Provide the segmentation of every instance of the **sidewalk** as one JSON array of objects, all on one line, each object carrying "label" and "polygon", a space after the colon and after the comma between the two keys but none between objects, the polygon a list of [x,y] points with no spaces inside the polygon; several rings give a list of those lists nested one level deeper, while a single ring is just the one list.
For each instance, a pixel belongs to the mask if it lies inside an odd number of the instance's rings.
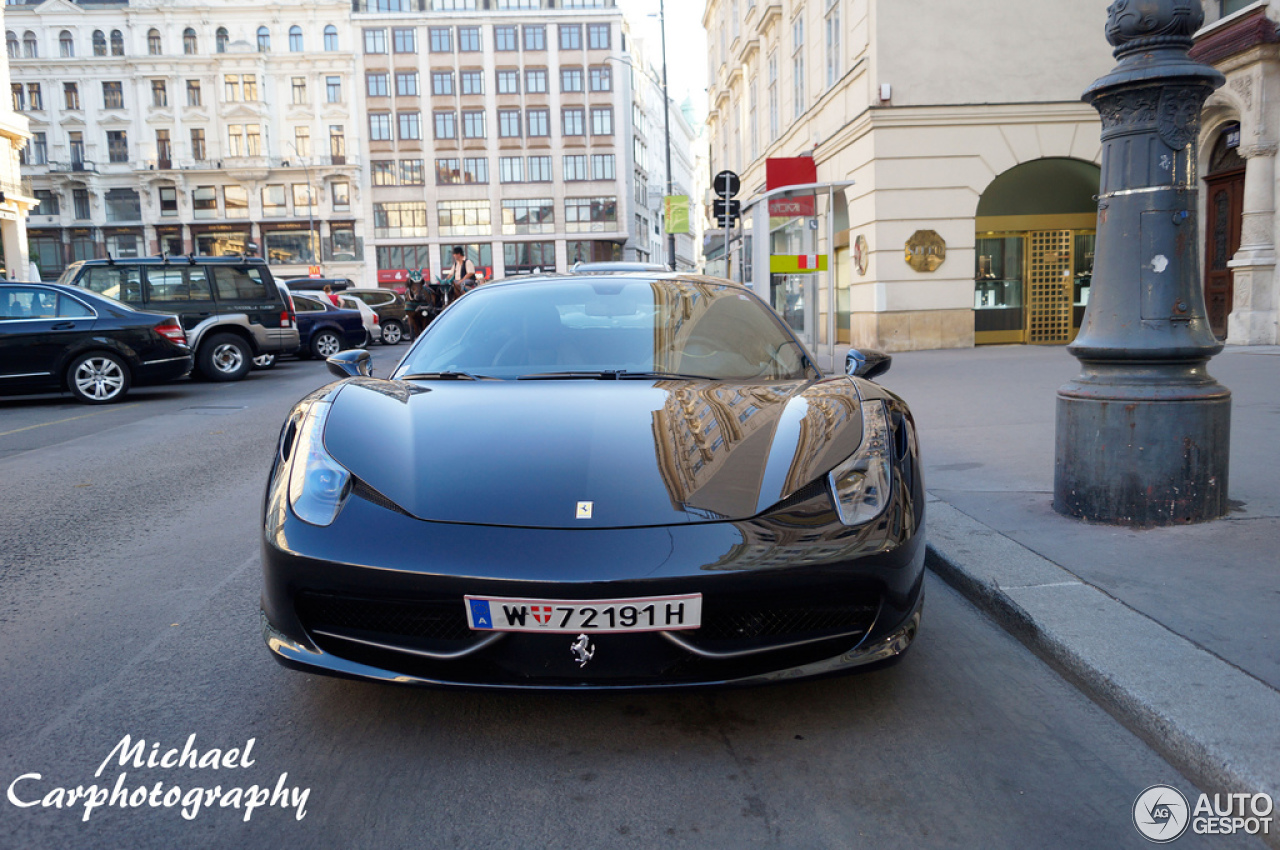
[{"label": "sidewalk", "polygon": [[[1052,508],[1056,389],[1080,371],[1064,347],[1003,346],[963,350],[900,353],[880,382],[909,401],[919,425],[928,503],[929,566],[988,612],[1207,791],[1266,793],[1280,801],[1280,347],[1231,347],[1210,362],[1208,371],[1233,392],[1229,517],[1212,523],[1142,531],[1084,523],[1058,515]],[[924,639],[945,640],[947,636],[929,633],[926,613]]]}]

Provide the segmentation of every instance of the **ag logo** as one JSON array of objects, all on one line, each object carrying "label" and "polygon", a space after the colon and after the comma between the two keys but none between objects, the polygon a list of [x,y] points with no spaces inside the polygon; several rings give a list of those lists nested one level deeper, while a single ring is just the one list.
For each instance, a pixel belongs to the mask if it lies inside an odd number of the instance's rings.
[{"label": "ag logo", "polygon": [[1189,807],[1183,794],[1174,787],[1166,785],[1154,785],[1143,791],[1133,803],[1133,823],[1143,837],[1155,843],[1169,843],[1180,837],[1186,830],[1189,823]]}]

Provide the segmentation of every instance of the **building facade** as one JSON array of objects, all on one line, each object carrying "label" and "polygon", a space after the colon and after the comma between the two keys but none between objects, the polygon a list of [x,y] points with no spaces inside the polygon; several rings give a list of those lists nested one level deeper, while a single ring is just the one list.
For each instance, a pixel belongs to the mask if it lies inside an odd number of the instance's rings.
[{"label": "building facade", "polygon": [[281,277],[304,276],[317,265],[325,276],[364,278],[365,222],[360,184],[364,121],[357,111],[358,92],[350,6],[345,2],[282,0],[266,5],[236,0],[215,4],[185,0],[75,3],[65,0],[6,6],[6,38],[14,109],[31,121],[32,139],[22,158],[38,204],[27,221],[32,255],[45,279],[55,278],[69,262],[98,256],[130,257],[162,253],[216,255],[260,253]]},{"label": "building facade", "polygon": [[494,0],[358,0],[350,21],[358,44],[359,101],[368,141],[368,192],[364,210],[371,224],[373,272],[381,285],[402,284],[410,269],[427,269],[434,276],[449,268],[451,248],[461,245],[486,278],[571,268],[576,262],[622,259],[633,219],[626,168],[630,99],[626,27],[612,0]]},{"label": "building facade", "polygon": [[[29,275],[29,257],[26,227],[27,212],[36,204],[29,183],[22,178],[20,167],[21,152],[31,138],[26,117],[14,111],[8,104],[0,104],[0,254],[3,258],[3,275],[12,280],[26,280]],[[10,81],[9,65],[7,61],[3,65],[2,83],[8,89]]]}]

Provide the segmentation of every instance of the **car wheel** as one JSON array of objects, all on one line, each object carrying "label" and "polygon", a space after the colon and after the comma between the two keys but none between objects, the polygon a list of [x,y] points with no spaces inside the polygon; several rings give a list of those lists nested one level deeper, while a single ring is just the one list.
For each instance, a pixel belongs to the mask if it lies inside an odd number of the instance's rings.
[{"label": "car wheel", "polygon": [[381,342],[385,345],[396,345],[400,343],[404,336],[404,330],[398,321],[388,321],[382,325],[382,331]]},{"label": "car wheel", "polygon": [[222,333],[215,335],[201,345],[197,358],[197,362],[201,373],[209,380],[220,382],[240,380],[245,377],[253,366],[251,349],[246,341],[234,334]]},{"label": "car wheel", "polygon": [[318,358],[325,359],[341,351],[341,341],[335,333],[326,330],[318,332],[312,339],[310,347],[313,355]]},{"label": "car wheel", "polygon": [[80,356],[70,364],[67,374],[67,386],[77,400],[90,404],[103,404],[117,401],[127,393],[131,383],[128,367],[121,358],[108,352],[96,352]]},{"label": "car wheel", "polygon": [[272,369],[276,365],[277,359],[275,354],[266,354],[253,358],[253,365],[255,369],[262,370]]}]

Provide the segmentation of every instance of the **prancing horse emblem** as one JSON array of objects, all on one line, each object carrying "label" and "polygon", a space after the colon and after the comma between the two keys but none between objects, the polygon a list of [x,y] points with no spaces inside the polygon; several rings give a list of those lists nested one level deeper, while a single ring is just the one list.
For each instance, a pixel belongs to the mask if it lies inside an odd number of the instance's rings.
[{"label": "prancing horse emblem", "polygon": [[595,651],[595,647],[590,644],[588,636],[584,634],[580,634],[571,646],[571,650],[580,667],[584,667],[593,658]]}]

